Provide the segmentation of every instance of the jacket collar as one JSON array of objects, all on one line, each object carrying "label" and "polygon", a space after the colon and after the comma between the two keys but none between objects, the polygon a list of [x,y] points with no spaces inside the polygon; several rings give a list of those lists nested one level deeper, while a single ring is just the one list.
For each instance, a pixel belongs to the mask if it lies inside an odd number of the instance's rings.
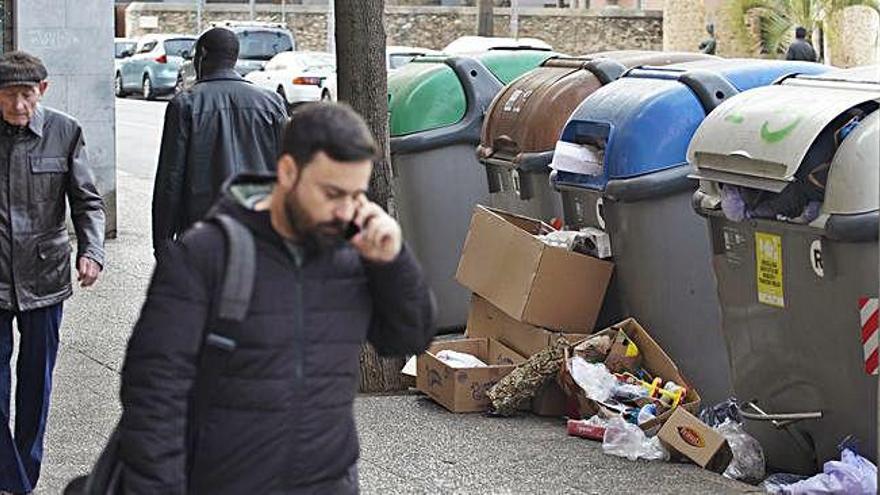
[{"label": "jacket collar", "polygon": [[218,69],[202,75],[198,80],[197,83],[220,80],[233,80],[247,82],[244,78],[239,75],[234,69],[227,68],[225,69]]},{"label": "jacket collar", "polygon": [[29,122],[28,127],[38,138],[43,138],[43,130],[45,119],[45,109],[41,104],[37,104],[37,106],[33,116],[32,117]]}]

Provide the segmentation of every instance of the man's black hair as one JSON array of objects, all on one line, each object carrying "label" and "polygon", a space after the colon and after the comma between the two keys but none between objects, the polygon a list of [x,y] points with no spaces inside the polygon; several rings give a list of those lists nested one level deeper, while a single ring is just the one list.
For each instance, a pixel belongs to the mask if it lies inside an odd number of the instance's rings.
[{"label": "man's black hair", "polygon": [[334,160],[342,162],[352,162],[376,159],[378,151],[377,143],[362,117],[347,105],[336,103],[310,103],[303,106],[293,113],[284,133],[282,153],[291,155],[299,167],[307,166],[318,152],[322,151]]},{"label": "man's black hair", "polygon": [[806,29],[803,27],[798,26],[795,30],[795,35],[797,39],[803,39],[806,37],[806,33],[807,33]]},{"label": "man's black hair", "polygon": [[199,77],[223,69],[231,69],[235,67],[239,54],[239,42],[235,33],[225,28],[218,27],[208,30],[197,39],[194,60]]}]

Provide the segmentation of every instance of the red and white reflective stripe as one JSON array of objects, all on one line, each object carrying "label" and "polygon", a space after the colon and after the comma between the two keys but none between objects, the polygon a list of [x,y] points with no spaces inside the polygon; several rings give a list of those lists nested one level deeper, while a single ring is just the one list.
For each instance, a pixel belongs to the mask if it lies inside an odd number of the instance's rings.
[{"label": "red and white reflective stripe", "polygon": [[863,348],[865,363],[865,370],[867,374],[878,374],[878,345],[880,345],[880,335],[878,335],[878,298],[860,298],[859,302],[861,330],[861,340]]}]

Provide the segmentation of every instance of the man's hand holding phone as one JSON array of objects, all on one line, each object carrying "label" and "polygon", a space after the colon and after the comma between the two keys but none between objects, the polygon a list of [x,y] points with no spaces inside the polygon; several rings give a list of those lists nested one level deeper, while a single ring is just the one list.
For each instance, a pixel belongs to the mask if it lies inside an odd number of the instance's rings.
[{"label": "man's hand holding phone", "polygon": [[389,263],[396,259],[402,248],[402,236],[401,229],[396,220],[389,215],[378,205],[368,200],[365,195],[360,195],[353,223],[359,230],[350,240],[363,258],[369,261],[381,263]]}]

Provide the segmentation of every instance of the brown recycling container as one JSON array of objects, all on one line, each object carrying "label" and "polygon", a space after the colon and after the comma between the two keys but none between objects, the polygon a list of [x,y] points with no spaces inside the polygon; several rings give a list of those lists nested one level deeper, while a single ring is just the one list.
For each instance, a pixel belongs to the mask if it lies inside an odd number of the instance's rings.
[{"label": "brown recycling container", "polygon": [[629,68],[645,65],[657,66],[715,57],[697,53],[660,52],[627,50],[599,52],[582,57],[554,57],[507,85],[494,99],[485,117],[478,153],[479,158],[486,168],[491,206],[515,213],[547,221],[562,217],[561,199],[549,185],[550,165],[557,140],[570,115],[584,99],[602,86],[616,80]]}]

